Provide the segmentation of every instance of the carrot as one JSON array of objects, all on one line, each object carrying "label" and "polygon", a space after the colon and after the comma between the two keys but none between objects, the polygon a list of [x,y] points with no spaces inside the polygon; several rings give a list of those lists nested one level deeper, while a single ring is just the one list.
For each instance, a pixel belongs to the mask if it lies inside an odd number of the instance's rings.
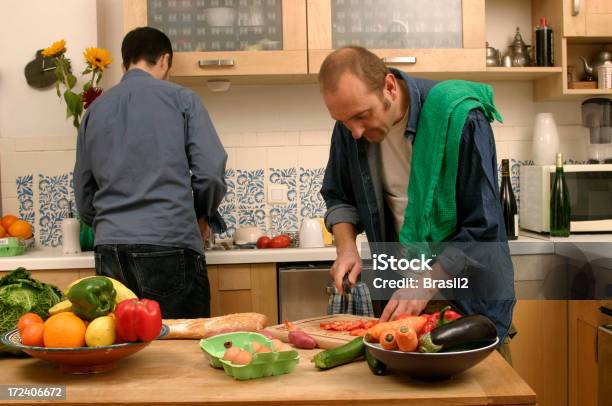
[{"label": "carrot", "polygon": [[398,320],[387,322],[379,323],[368,329],[366,336],[366,340],[370,342],[375,342],[379,341],[381,333],[387,330],[396,330],[402,326],[409,326],[417,332],[426,324],[427,318],[423,316],[411,316],[413,317],[405,318]]},{"label": "carrot", "polygon": [[380,336],[379,342],[382,347],[387,350],[396,350],[397,348],[396,333],[394,330],[385,330]]},{"label": "carrot", "polygon": [[409,352],[416,351],[418,344],[418,339],[415,330],[408,326],[403,326],[398,329],[396,336],[396,340],[400,351]]}]

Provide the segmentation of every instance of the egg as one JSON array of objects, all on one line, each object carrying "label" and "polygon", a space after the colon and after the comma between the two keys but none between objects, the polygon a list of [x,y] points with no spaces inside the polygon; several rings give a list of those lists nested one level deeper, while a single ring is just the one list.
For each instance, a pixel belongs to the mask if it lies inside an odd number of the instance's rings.
[{"label": "egg", "polygon": [[256,351],[256,352],[261,353],[269,353],[273,351],[269,348],[265,346],[261,345]]},{"label": "egg", "polygon": [[235,358],[242,352],[241,348],[234,346],[228,348],[225,352],[222,359],[232,362],[234,362]]},{"label": "egg", "polygon": [[246,365],[250,363],[252,359],[252,356],[250,352],[242,350],[238,355],[234,356],[236,357],[231,362],[237,365]]},{"label": "egg", "polygon": [[255,341],[251,342],[251,347],[253,351],[254,352],[259,352],[259,351],[262,346],[263,345],[258,342]]}]

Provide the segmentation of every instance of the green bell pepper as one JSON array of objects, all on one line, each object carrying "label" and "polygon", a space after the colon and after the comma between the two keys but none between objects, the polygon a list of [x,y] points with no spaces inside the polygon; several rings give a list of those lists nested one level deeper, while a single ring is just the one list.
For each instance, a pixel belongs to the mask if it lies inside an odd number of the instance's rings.
[{"label": "green bell pepper", "polygon": [[97,276],[82,280],[70,288],[67,294],[68,298],[72,304],[72,310],[76,315],[85,320],[90,321],[98,317],[104,316],[113,311],[115,306],[116,291],[113,286],[111,280],[103,276]]}]

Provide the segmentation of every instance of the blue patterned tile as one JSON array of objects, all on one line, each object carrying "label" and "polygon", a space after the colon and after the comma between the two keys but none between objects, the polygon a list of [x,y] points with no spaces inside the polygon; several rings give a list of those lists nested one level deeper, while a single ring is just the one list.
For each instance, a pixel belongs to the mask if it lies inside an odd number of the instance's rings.
[{"label": "blue patterned tile", "polygon": [[237,177],[236,181],[237,185],[237,194],[238,204],[243,205],[260,205],[264,203],[264,169],[248,170],[238,170],[237,172]]},{"label": "blue patterned tile", "polygon": [[275,204],[271,205],[269,210],[270,216],[271,234],[278,234],[288,232],[297,231],[298,227],[297,208],[297,172],[296,168],[269,168],[269,180],[270,184],[278,184],[287,186],[287,197],[288,204]]},{"label": "blue patterned tile", "polygon": [[273,234],[279,234],[289,232],[294,232],[298,230],[297,207],[297,202],[291,202],[286,205],[271,205],[270,212],[271,228],[270,232]]},{"label": "blue patterned tile", "polygon": [[300,200],[301,206],[300,213],[302,218],[310,218],[323,217],[325,213],[326,209],[325,203],[320,193],[324,174],[326,168],[316,168],[312,169],[308,168],[300,168],[300,173],[299,177],[300,185]]},{"label": "blue patterned tile", "polygon": [[225,172],[225,179],[227,187],[226,193],[218,209],[219,213],[225,222],[228,229],[223,233],[217,234],[216,237],[222,239],[231,238],[235,231],[237,223],[236,200],[236,170],[232,168],[227,168]]},{"label": "blue patterned tile", "polygon": [[56,247],[61,246],[62,241],[61,232],[61,222],[66,216],[70,208],[70,194],[69,189],[71,175],[66,173],[61,175],[53,176],[47,176],[39,173],[39,192],[40,214],[39,224],[40,226],[40,241],[41,245],[49,247]]},{"label": "blue patterned tile", "polygon": [[256,206],[242,205],[238,205],[238,226],[242,227],[251,226],[257,226],[262,232],[266,233],[266,214],[264,205]]},{"label": "blue patterned tile", "polygon": [[27,174],[29,175],[19,176],[15,179],[16,182],[17,196],[19,204],[19,217],[24,220],[30,223],[34,233],[35,231],[35,216],[33,194],[33,174]]}]

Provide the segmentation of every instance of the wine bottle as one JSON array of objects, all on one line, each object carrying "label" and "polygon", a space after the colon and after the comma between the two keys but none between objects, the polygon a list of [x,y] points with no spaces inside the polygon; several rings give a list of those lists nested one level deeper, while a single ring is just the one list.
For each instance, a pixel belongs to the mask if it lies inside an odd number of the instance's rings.
[{"label": "wine bottle", "polygon": [[518,237],[519,225],[518,218],[517,203],[512,188],[509,169],[509,159],[502,159],[502,176],[500,192],[500,199],[506,232],[507,238],[509,240],[516,240]]},{"label": "wine bottle", "polygon": [[552,187],[550,203],[550,235],[556,237],[568,237],[570,234],[570,206],[569,195],[563,171],[563,158],[562,153],[557,153],[556,164],[556,170]]}]

